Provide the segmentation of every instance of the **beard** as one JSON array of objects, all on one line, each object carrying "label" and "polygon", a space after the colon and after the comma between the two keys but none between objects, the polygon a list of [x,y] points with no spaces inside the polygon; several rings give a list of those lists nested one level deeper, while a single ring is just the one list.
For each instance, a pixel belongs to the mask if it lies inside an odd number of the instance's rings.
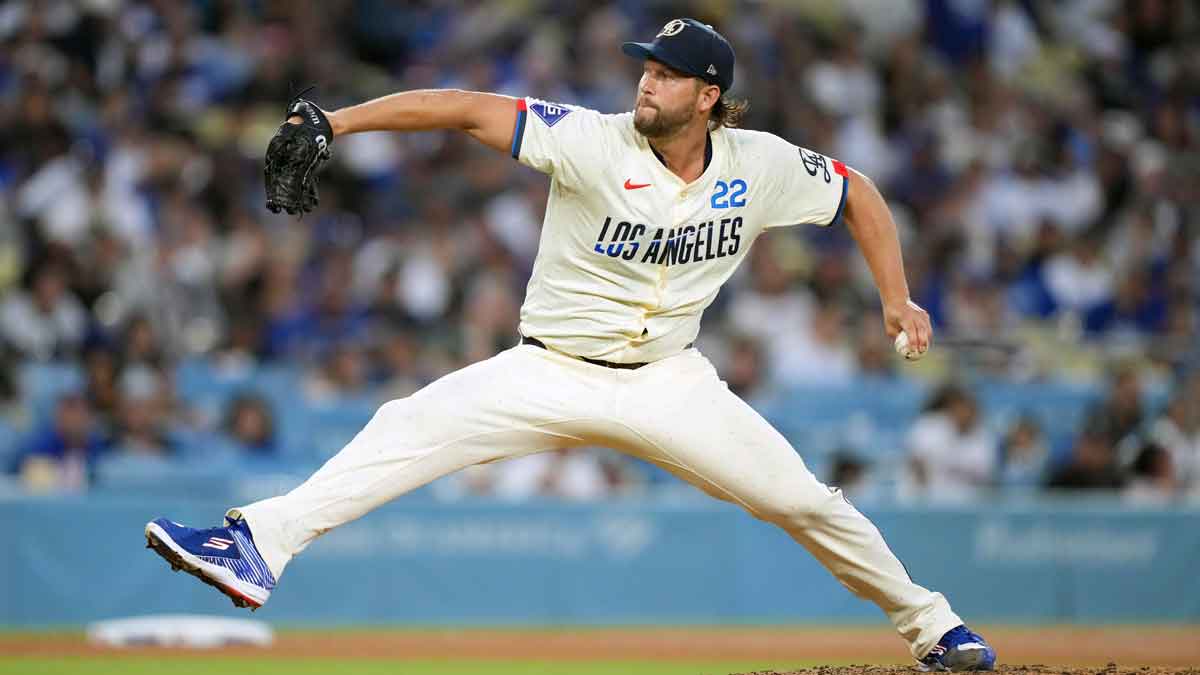
[{"label": "beard", "polygon": [[648,138],[666,138],[674,135],[691,121],[692,113],[690,108],[686,107],[673,111],[669,111],[644,104],[634,109],[634,126],[637,131]]}]

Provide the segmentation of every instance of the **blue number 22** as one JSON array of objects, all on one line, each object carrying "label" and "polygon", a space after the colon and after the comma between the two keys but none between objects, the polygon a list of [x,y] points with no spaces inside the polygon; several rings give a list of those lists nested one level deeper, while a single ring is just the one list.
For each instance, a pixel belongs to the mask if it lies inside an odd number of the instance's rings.
[{"label": "blue number 22", "polygon": [[[711,207],[715,209],[722,209],[732,207],[743,207],[747,204],[744,195],[748,186],[744,180],[740,179],[736,179],[727,184],[723,181],[717,181],[716,188],[711,198]],[[728,200],[725,199],[728,194]]]}]

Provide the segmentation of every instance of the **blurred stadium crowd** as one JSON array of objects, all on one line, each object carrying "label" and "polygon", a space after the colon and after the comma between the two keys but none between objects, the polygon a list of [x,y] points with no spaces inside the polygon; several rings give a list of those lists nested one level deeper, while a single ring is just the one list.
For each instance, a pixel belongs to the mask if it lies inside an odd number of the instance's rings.
[{"label": "blurred stadium crowd", "polygon": [[[261,156],[291,94],[312,82],[316,101],[330,109],[406,88],[453,87],[532,96],[616,112],[629,110],[640,65],[619,55],[621,40],[649,38],[668,19],[688,14],[711,22],[730,38],[739,56],[734,94],[752,103],[745,123],[847,161],[879,183],[900,222],[914,298],[931,311],[940,337],[954,340],[917,365],[898,362],[882,329],[871,278],[845,229],[796,228],[771,232],[708,311],[700,344],[734,389],[780,426],[819,474],[857,494],[953,499],[1053,487],[1121,489],[1130,501],[1161,503],[1200,495],[1200,339],[1200,7],[1188,0],[898,0],[690,2],[458,1],[11,0],[0,6],[0,426],[2,468],[17,490],[136,489],[138,476],[200,475],[218,465],[304,472],[337,450],[384,401],[515,344],[517,314],[538,241],[548,180],[453,134],[366,134],[340,139],[321,183],[321,209],[300,221],[264,211]],[[583,499],[669,488],[657,471],[607,452],[562,451],[470,470],[435,485],[437,495],[558,496]]]}]

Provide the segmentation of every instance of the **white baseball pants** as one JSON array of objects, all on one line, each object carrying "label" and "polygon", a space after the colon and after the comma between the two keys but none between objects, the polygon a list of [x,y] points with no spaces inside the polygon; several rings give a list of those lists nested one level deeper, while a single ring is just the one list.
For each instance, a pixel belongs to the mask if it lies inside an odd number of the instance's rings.
[{"label": "white baseball pants", "polygon": [[407,492],[470,465],[570,446],[601,445],[653,462],[713,496],[740,505],[756,517],[778,525],[820,561],[850,591],[877,604],[886,613],[917,659],[928,653],[944,633],[962,622],[942,595],[914,584],[877,529],[837,491],[819,482],[787,441],[747,404],[730,392],[709,361],[694,348],[637,369],[610,369],[531,345],[520,345],[439,379],[411,396],[384,404],[358,436],[305,482],[287,494],[233,509],[247,520],[261,554],[278,580],[289,561],[320,534],[357,518]]}]

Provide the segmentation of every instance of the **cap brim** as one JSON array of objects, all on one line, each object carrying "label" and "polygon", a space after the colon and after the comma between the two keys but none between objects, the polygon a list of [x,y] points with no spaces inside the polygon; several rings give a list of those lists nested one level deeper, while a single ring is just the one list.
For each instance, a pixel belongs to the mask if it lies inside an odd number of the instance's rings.
[{"label": "cap brim", "polygon": [[644,60],[647,59],[653,59],[690,76],[699,77],[691,72],[691,69],[685,64],[676,61],[669,56],[665,54],[662,50],[656,49],[654,43],[626,42],[622,44],[622,52],[631,57]]},{"label": "cap brim", "polygon": [[624,42],[621,48],[623,53],[633,58],[644,59],[649,58],[652,54],[652,43]]}]

